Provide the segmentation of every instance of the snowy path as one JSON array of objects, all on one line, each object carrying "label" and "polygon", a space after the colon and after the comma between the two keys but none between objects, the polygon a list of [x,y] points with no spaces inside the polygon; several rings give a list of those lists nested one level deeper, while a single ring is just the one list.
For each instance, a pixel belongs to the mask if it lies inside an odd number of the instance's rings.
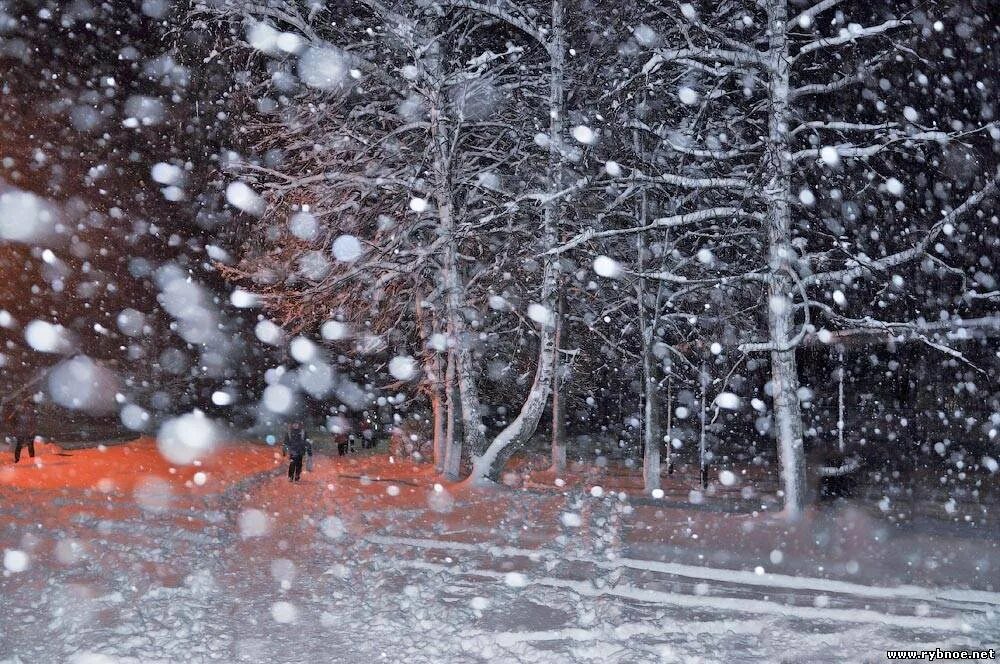
[{"label": "snowy path", "polygon": [[454,494],[432,491],[425,469],[356,460],[322,460],[302,484],[290,486],[270,460],[242,460],[230,464],[228,482],[208,482],[203,492],[164,470],[160,495],[138,480],[132,492],[105,493],[79,488],[57,491],[0,484],[0,549],[26,552],[29,567],[0,577],[0,662],[101,664],[107,662],[631,662],[883,661],[886,648],[988,647],[1000,641],[1000,594],[988,591],[944,590],[908,585],[879,586],[845,580],[643,559],[632,552],[628,531],[639,516],[616,509],[615,499],[526,493]]},{"label": "snowy path", "polygon": [[[580,595],[607,595],[653,603],[695,607],[709,607],[760,614],[856,623],[860,622],[951,632],[961,628],[963,617],[1000,609],[1000,593],[949,590],[941,591],[916,587],[875,587],[839,581],[747,572],[622,558],[613,562],[567,556],[556,550],[531,550],[488,545],[478,546],[457,542],[372,536],[367,540],[387,546],[402,555],[407,548],[440,553],[429,560],[419,557],[399,561],[406,566],[503,580],[506,570],[519,570],[528,574],[527,583],[569,588]],[[461,555],[461,563],[443,564],[436,562],[446,557],[439,552],[452,552]]]}]

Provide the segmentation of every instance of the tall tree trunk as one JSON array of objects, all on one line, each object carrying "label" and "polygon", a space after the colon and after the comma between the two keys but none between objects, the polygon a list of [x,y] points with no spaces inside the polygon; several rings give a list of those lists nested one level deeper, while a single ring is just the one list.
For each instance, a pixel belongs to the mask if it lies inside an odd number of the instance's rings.
[{"label": "tall tree trunk", "polygon": [[[556,351],[555,344],[554,326],[550,324],[542,324],[539,331],[539,357],[534,380],[530,391],[517,416],[496,436],[483,453],[474,457],[472,473],[469,479],[474,484],[497,481],[507,460],[528,441],[535,431],[547,404],[553,378]],[[550,299],[555,280],[552,268],[547,268],[543,279],[543,293],[547,296],[543,301]]]},{"label": "tall tree trunk", "polygon": [[432,142],[434,195],[441,233],[447,240],[444,246],[441,271],[444,284],[446,312],[450,343],[457,362],[449,361],[449,366],[455,365],[456,378],[462,402],[459,410],[464,423],[463,430],[466,445],[473,451],[484,448],[484,431],[481,421],[481,409],[472,356],[465,333],[465,322],[461,312],[466,300],[464,281],[458,263],[460,238],[454,217],[452,166],[449,135],[451,128],[444,110],[446,101],[440,39],[435,38],[436,30],[431,30],[431,37],[424,53],[424,62],[431,91],[429,121]]},{"label": "tall tree trunk", "polygon": [[431,404],[432,408],[433,444],[433,449],[435,472],[441,474],[444,470],[444,465],[446,445],[447,440],[446,436],[445,405],[442,392],[436,389],[432,395]]},{"label": "tall tree trunk", "polygon": [[456,381],[456,354],[452,351],[448,356],[448,364],[445,374],[444,389],[447,400],[446,437],[444,448],[444,461],[442,471],[447,480],[454,481],[458,479],[461,467],[462,442],[459,435],[461,406],[459,391]]},{"label": "tall tree trunk", "polygon": [[644,397],[644,421],[643,442],[644,446],[643,465],[644,488],[648,493],[661,488],[661,464],[660,455],[661,433],[659,418],[660,409],[659,388],[655,374],[655,362],[650,345],[646,344],[643,354]]},{"label": "tall tree trunk", "polygon": [[440,353],[429,347],[433,329],[425,310],[423,297],[419,291],[415,295],[415,317],[423,345],[424,367],[424,380],[425,388],[430,400],[432,415],[433,462],[437,473],[443,473],[446,452],[445,439],[446,432],[445,413],[445,397]]},{"label": "tall tree trunk", "polygon": [[672,424],[673,418],[672,374],[667,377],[667,393],[665,413],[667,417],[666,434],[665,438],[666,442],[666,459],[668,475],[674,473]]},{"label": "tall tree trunk", "polygon": [[[538,361],[533,385],[517,417],[499,433],[484,451],[473,459],[472,483],[497,480],[507,459],[530,439],[535,430],[547,403],[552,383],[556,355],[553,296],[557,285],[557,257],[546,254],[543,260],[543,271],[540,302],[550,313],[552,320],[540,325]],[[558,194],[563,186],[563,165],[562,148],[565,117],[564,100],[564,60],[565,53],[562,0],[551,0],[550,75],[548,195],[543,203],[542,251],[557,246],[561,204]]]},{"label": "tall tree trunk", "polygon": [[446,249],[447,272],[445,286],[447,290],[450,342],[454,347],[456,380],[461,402],[460,410],[464,441],[470,452],[474,454],[486,447],[485,429],[482,423],[481,406],[476,379],[476,371],[461,309],[465,299],[465,290],[458,266],[457,241]]},{"label": "tall tree trunk", "polygon": [[840,346],[838,356],[839,360],[838,377],[838,418],[837,422],[838,440],[838,450],[841,455],[845,453],[844,432],[844,381],[845,375],[844,352],[843,346]]},{"label": "tall tree trunk", "polygon": [[565,427],[565,396],[563,388],[568,379],[567,366],[560,359],[559,353],[560,347],[565,338],[564,325],[564,299],[561,294],[558,299],[559,304],[556,316],[555,345],[555,359],[553,375],[552,410],[552,471],[558,474],[565,472],[567,455]]},{"label": "tall tree trunk", "polygon": [[425,364],[425,370],[429,377],[429,385],[432,415],[433,450],[435,469],[436,473],[442,473],[444,468],[447,438],[446,439],[445,402],[446,398],[440,373],[440,358],[436,353],[431,361]]},{"label": "tall tree trunk", "polygon": [[[646,282],[644,275],[644,256],[646,249],[645,233],[639,233],[636,238],[637,246],[637,266],[640,276],[638,280],[637,293],[638,315],[643,346],[642,351],[643,385],[642,395],[643,401],[643,475],[645,492],[651,492],[660,488],[660,438],[659,413],[660,409],[659,390],[656,375],[656,360],[652,349],[657,314],[655,302],[650,321],[645,306]],[[641,193],[640,210],[640,225],[645,226],[647,222],[647,197],[645,190]]]},{"label": "tall tree trunk", "polygon": [[799,382],[794,347],[788,347],[794,323],[794,311],[790,297],[793,285],[790,275],[795,268],[791,232],[790,198],[792,194],[789,143],[789,91],[790,71],[787,30],[787,0],[766,0],[769,31],[770,106],[768,143],[763,164],[768,180],[764,188],[768,207],[768,231],[771,277],[769,285],[768,324],[770,342],[775,345],[771,353],[774,418],[780,463],[786,516],[793,520],[799,517],[805,505],[805,466],[802,417],[798,395]]},{"label": "tall tree trunk", "polygon": [[708,374],[706,362],[702,360],[700,372],[700,414],[699,453],[700,483],[703,489],[707,487],[707,481],[708,471],[706,453],[707,408]]}]

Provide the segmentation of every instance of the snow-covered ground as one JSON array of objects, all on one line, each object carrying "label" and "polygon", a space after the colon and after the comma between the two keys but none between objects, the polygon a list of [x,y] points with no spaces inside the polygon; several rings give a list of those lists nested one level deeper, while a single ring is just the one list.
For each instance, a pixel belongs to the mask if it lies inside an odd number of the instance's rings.
[{"label": "snow-covered ground", "polygon": [[427,467],[375,457],[362,459],[320,458],[299,484],[290,485],[273,450],[260,446],[227,446],[199,467],[169,468],[149,440],[106,449],[42,454],[40,466],[0,466],[0,550],[5,556],[0,588],[0,663],[183,662],[797,662],[884,661],[886,649],[996,647],[1000,640],[1000,557],[996,533],[968,528],[897,527],[850,505],[810,514],[805,523],[791,530],[772,514],[708,500],[694,506],[669,498],[690,491],[682,474],[664,500],[622,498],[587,483],[565,488],[480,491],[438,486]]}]

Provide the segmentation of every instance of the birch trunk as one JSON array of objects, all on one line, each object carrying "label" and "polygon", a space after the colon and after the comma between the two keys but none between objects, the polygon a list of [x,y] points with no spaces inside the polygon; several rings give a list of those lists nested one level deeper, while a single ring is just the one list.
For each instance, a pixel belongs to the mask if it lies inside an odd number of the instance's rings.
[{"label": "birch trunk", "polygon": [[838,355],[839,359],[838,378],[838,417],[837,421],[838,441],[838,450],[841,455],[845,453],[844,434],[844,377],[845,371],[843,346],[841,346]]},{"label": "birch trunk", "polygon": [[446,446],[445,397],[440,354],[428,347],[433,329],[424,310],[424,301],[419,291],[415,297],[415,315],[420,333],[420,337],[424,347],[424,381],[431,404],[432,420],[433,461],[435,466],[435,472],[441,474],[444,470],[445,457],[447,450]]},{"label": "birch trunk", "polygon": [[798,394],[799,384],[794,347],[787,348],[794,322],[794,311],[789,297],[793,286],[789,275],[795,268],[793,260],[795,255],[791,242],[791,216],[790,212],[791,184],[789,141],[789,93],[790,71],[787,30],[787,0],[767,0],[769,46],[770,102],[768,142],[763,165],[768,178],[765,188],[768,210],[767,220],[771,274],[769,286],[768,327],[770,342],[775,345],[771,354],[774,419],[781,471],[786,516],[793,520],[800,516],[805,504],[805,467],[802,418]]},{"label": "birch trunk", "polygon": [[447,424],[445,420],[445,397],[440,370],[440,357],[435,354],[425,367],[428,377],[431,396],[433,450],[435,470],[438,474],[444,472],[445,459],[447,451]]},{"label": "birch trunk", "polygon": [[701,366],[700,377],[700,414],[699,453],[700,483],[703,489],[707,487],[706,435],[707,423],[707,407],[708,373],[706,363],[703,359]]},{"label": "birch trunk", "polygon": [[[484,451],[473,459],[473,470],[469,481],[474,484],[497,480],[508,458],[529,440],[535,431],[547,403],[553,379],[556,352],[555,335],[555,317],[553,297],[557,282],[557,259],[548,253],[544,255],[540,302],[551,314],[552,320],[540,325],[538,361],[533,385],[518,415],[490,444]],[[562,150],[564,118],[564,37],[562,0],[551,0],[550,73],[548,195],[544,201],[541,243],[543,250],[557,246],[560,202],[555,194],[562,189]]]},{"label": "birch trunk", "polygon": [[[646,279],[640,275],[638,282],[638,314],[643,345],[642,353],[643,357],[643,467],[644,491],[651,492],[660,488],[660,435],[659,417],[660,407],[658,387],[655,371],[656,363],[652,348],[657,311],[655,303],[651,320],[648,320],[645,304]],[[646,250],[645,233],[638,233],[637,238],[637,264],[639,275],[644,274],[644,254]],[[640,206],[640,225],[645,226],[647,222],[647,200],[645,191],[642,192]]]},{"label": "birch trunk", "polygon": [[451,352],[449,356],[448,365],[445,375],[445,384],[444,388],[447,400],[446,437],[444,448],[444,461],[442,471],[444,476],[450,481],[456,481],[459,476],[461,465],[462,443],[459,435],[460,417],[461,406],[458,386],[456,384],[456,366],[455,353]]},{"label": "birch trunk", "polygon": [[[482,454],[474,457],[472,473],[469,479],[472,484],[480,484],[497,481],[506,462],[514,452],[524,445],[535,431],[547,404],[554,372],[555,337],[552,325],[543,325],[539,332],[540,340],[538,365],[532,387],[519,413],[512,422],[497,435]],[[554,275],[547,289],[551,291],[554,287]]]},{"label": "birch trunk", "polygon": [[457,240],[446,249],[447,273],[445,283],[447,289],[450,342],[454,347],[456,379],[461,402],[460,411],[464,441],[471,453],[475,453],[485,447],[485,438],[481,415],[481,406],[472,354],[465,332],[465,323],[461,310],[465,297],[464,282],[457,266]]},{"label": "birch trunk", "polygon": [[668,475],[672,475],[674,471],[673,452],[673,437],[672,433],[673,411],[672,374],[667,379],[667,398],[665,411],[667,416],[666,435],[666,457],[667,471]]},{"label": "birch trunk", "polygon": [[429,119],[433,156],[434,195],[441,235],[446,238],[442,260],[442,274],[445,292],[445,306],[448,324],[449,338],[456,361],[449,361],[449,368],[454,368],[461,399],[461,407],[453,410],[461,413],[465,443],[473,451],[483,449],[484,441],[480,404],[471,351],[467,344],[462,308],[466,300],[465,285],[458,263],[459,236],[454,215],[453,188],[449,134],[450,128],[445,111],[444,77],[439,39],[432,39],[425,50],[424,59],[431,90]]},{"label": "birch trunk", "polygon": [[643,435],[644,450],[643,463],[644,488],[646,492],[651,492],[662,487],[660,475],[661,470],[660,449],[661,430],[659,424],[660,402],[657,381],[654,373],[655,363],[651,348],[648,342],[644,350],[643,369],[645,389],[644,406],[644,419],[645,423]]},{"label": "birch trunk", "polygon": [[568,378],[565,374],[566,366],[560,361],[559,350],[564,340],[564,300],[560,295],[556,321],[555,340],[555,352],[553,376],[552,411],[552,469],[554,473],[560,474],[565,472],[567,455],[565,431],[565,396],[563,392],[563,387]]}]

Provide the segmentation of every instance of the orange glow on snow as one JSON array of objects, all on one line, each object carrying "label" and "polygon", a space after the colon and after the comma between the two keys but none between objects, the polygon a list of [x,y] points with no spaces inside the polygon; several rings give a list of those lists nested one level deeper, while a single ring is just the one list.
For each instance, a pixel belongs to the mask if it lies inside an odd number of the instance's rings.
[{"label": "orange glow on snow", "polygon": [[[248,444],[232,444],[222,447],[196,465],[181,466],[171,463],[162,457],[152,439],[142,438],[126,444],[109,446],[102,451],[96,448],[64,451],[45,443],[35,446],[39,455],[34,459],[29,458],[23,449],[20,464],[14,465],[8,452],[0,465],[0,484],[28,489],[92,489],[103,493],[132,492],[136,485],[154,478],[164,481],[177,493],[189,492],[196,495],[215,493],[249,475],[276,467],[282,461],[274,448]],[[205,474],[204,485],[195,484],[195,475],[200,472]]]}]

